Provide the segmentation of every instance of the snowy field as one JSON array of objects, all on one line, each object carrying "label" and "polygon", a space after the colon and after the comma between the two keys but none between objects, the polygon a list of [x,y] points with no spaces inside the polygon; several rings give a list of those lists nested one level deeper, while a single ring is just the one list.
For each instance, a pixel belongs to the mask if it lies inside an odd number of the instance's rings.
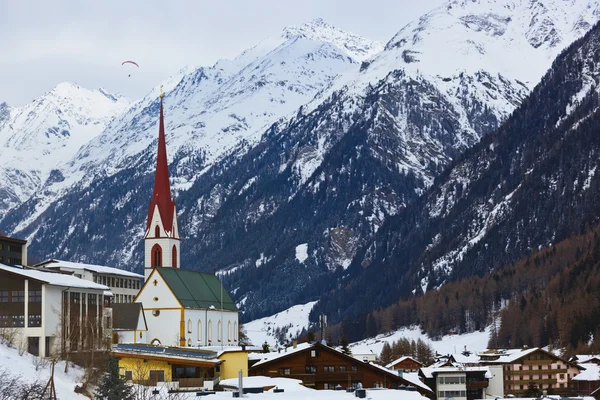
[{"label": "snowy field", "polygon": [[[321,400],[350,400],[356,398],[354,393],[347,393],[344,391],[322,390],[316,390],[307,388],[301,385],[299,380],[283,378],[253,377],[248,377],[243,379],[243,385],[247,388],[265,387],[274,386],[285,391],[282,393],[275,393],[273,389],[259,394],[247,394],[243,396],[246,398],[259,400],[264,399],[301,400],[299,399]],[[395,390],[379,389],[367,389],[367,399],[378,400],[398,399],[403,400],[427,400],[422,396],[417,392],[411,392]],[[227,391],[225,392],[218,392],[207,398],[232,398],[232,392]],[[181,400],[196,399],[197,397],[195,393],[188,394],[178,394],[176,398]],[[223,384],[237,389],[238,379],[229,379],[221,382]],[[166,393],[161,392],[161,396],[165,395]]]}]

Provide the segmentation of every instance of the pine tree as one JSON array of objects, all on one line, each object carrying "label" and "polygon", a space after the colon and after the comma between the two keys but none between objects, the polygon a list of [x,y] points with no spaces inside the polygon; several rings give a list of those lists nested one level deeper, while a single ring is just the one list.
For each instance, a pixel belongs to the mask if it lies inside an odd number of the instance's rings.
[{"label": "pine tree", "polygon": [[96,394],[97,398],[105,400],[134,400],[135,396],[133,389],[119,374],[118,358],[114,357],[108,358],[107,371],[100,383]]},{"label": "pine tree", "polygon": [[392,360],[392,350],[390,344],[386,341],[384,344],[379,358],[382,365],[386,365],[390,363]]},{"label": "pine tree", "polygon": [[347,339],[343,333],[342,332],[342,336],[340,340],[340,344],[342,348],[342,352],[347,355],[351,355],[352,353],[349,347],[349,343]]}]

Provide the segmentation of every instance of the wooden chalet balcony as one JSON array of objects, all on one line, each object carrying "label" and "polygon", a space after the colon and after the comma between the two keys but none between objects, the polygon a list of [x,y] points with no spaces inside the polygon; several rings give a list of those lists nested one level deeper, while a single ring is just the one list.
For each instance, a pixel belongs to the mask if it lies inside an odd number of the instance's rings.
[{"label": "wooden chalet balcony", "polygon": [[546,375],[550,374],[551,375],[563,373],[567,373],[569,371],[566,369],[545,369],[539,370],[535,369],[537,370],[505,370],[504,373],[506,375],[521,375],[525,376],[534,375]]},{"label": "wooden chalet balcony", "polygon": [[489,385],[488,381],[476,381],[468,382],[467,380],[466,385],[466,387],[468,390],[473,389],[484,389],[488,387]]},{"label": "wooden chalet balcony", "polygon": [[546,384],[556,384],[558,380],[554,379],[530,379],[532,380],[526,379],[528,380],[515,380],[505,381],[506,384],[510,386],[521,385],[528,385],[531,383],[535,383],[539,385]]},{"label": "wooden chalet balcony", "polygon": [[282,377],[301,380],[304,384],[314,384],[315,382],[315,374],[301,374],[281,375],[277,374],[276,376],[278,377]]},{"label": "wooden chalet balcony", "polygon": [[546,364],[552,364],[553,362],[554,361],[549,359],[547,360],[523,360],[523,364],[529,365]]},{"label": "wooden chalet balcony", "polygon": [[336,371],[338,372],[316,373],[316,382],[330,382],[347,381],[349,378],[354,381],[363,381],[363,372],[351,372],[353,371],[342,372]]}]

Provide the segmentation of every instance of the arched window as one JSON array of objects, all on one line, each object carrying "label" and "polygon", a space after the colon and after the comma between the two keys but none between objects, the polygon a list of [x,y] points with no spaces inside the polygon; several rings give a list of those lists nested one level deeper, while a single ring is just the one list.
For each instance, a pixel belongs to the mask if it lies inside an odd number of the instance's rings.
[{"label": "arched window", "polygon": [[233,327],[234,331],[233,333],[234,335],[234,341],[237,341],[238,339],[238,326],[237,322],[234,322],[234,329]]},{"label": "arched window", "polygon": [[160,245],[156,244],[155,244],[152,249],[151,253],[152,261],[152,266],[155,267],[161,267],[162,265],[162,249]]},{"label": "arched window", "polygon": [[220,319],[218,322],[218,331],[217,333],[218,337],[218,341],[221,342],[223,338],[222,323]]},{"label": "arched window", "polygon": [[208,329],[207,338],[210,343],[212,340],[212,321],[209,321],[208,324]]},{"label": "arched window", "polygon": [[232,325],[230,320],[228,323],[228,341],[231,342],[232,338]]},{"label": "arched window", "polygon": [[198,330],[197,339],[200,343],[202,340],[202,321],[200,320],[198,320]]},{"label": "arched window", "polygon": [[192,333],[192,322],[190,318],[188,321],[188,333]]},{"label": "arched window", "polygon": [[155,237],[158,238],[160,237],[160,227],[157,225],[155,228]]},{"label": "arched window", "polygon": [[192,343],[191,338],[188,338],[188,347],[191,347],[192,345]]},{"label": "arched window", "polygon": [[177,266],[177,249],[175,245],[173,245],[172,250],[172,267],[176,268]]}]

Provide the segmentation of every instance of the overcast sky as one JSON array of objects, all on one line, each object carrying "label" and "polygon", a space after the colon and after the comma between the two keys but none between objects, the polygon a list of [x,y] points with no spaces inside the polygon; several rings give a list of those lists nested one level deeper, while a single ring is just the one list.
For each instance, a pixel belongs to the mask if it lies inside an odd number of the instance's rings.
[{"label": "overcast sky", "polygon": [[[156,85],[185,66],[209,65],[221,58],[231,58],[268,36],[277,35],[285,26],[298,25],[319,17],[340,28],[374,40],[387,41],[407,23],[442,3],[443,0],[199,0],[192,1],[116,0],[89,1],[73,0],[8,1],[0,0],[0,102],[4,101],[14,106],[20,106],[48,91],[62,81],[72,81],[89,88],[105,87],[110,92],[123,94],[134,99],[140,98]],[[130,79],[120,63],[125,60],[136,60],[141,66]]]}]

